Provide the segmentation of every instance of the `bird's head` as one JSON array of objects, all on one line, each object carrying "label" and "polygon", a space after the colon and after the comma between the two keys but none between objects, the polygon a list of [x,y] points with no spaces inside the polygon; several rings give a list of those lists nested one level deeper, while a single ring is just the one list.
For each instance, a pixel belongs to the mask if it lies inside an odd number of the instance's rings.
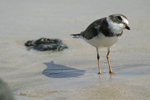
[{"label": "bird's head", "polygon": [[109,28],[112,32],[117,34],[123,31],[123,29],[131,30],[130,29],[129,25],[128,27],[129,22],[126,16],[125,16],[121,14],[113,14],[109,16],[108,15],[107,20],[108,26]]}]

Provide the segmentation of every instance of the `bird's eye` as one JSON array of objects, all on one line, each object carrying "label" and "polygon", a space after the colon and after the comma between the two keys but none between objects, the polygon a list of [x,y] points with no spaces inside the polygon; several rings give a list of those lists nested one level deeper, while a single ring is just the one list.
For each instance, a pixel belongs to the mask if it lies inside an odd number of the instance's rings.
[{"label": "bird's eye", "polygon": [[123,19],[119,16],[115,17],[120,20],[121,20]]}]

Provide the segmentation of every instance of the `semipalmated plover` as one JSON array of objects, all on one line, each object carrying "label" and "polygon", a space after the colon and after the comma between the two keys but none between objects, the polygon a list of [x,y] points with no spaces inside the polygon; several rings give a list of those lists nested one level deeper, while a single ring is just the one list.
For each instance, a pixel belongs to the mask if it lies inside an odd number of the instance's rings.
[{"label": "semipalmated plover", "polygon": [[88,26],[85,31],[83,31],[79,34],[72,34],[70,35],[75,37],[73,38],[81,38],[83,39],[88,43],[95,47],[96,47],[97,55],[98,64],[99,74],[101,74],[100,65],[99,58],[100,60],[99,51],[98,53],[98,48],[105,47],[107,47],[108,48],[107,59],[109,67],[109,73],[113,73],[111,67],[110,68],[109,55],[111,46],[115,44],[120,38],[122,34],[124,29],[126,29],[130,30],[129,25],[128,27],[129,22],[126,16],[125,16],[121,14],[113,14],[106,17],[102,18],[95,21]]}]

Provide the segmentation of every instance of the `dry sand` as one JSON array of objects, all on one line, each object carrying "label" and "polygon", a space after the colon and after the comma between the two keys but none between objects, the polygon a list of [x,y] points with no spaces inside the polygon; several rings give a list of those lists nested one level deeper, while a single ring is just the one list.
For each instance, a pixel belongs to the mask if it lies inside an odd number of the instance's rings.
[{"label": "dry sand", "polygon": [[[113,1],[103,0],[62,0],[57,0],[53,1],[47,0],[3,0],[0,4],[0,56],[0,78],[7,82],[17,100],[109,100],[150,100],[150,22],[150,15],[149,11],[150,7],[150,1],[146,0],[117,0]],[[98,76],[97,72],[98,72],[95,48],[91,46],[82,40],[73,39],[70,34],[82,32],[92,21],[107,16],[113,13],[121,13],[127,16],[130,22],[130,31],[125,30],[123,35],[119,42],[112,48],[110,55],[110,61],[112,66],[112,70],[116,73],[111,76],[108,72],[108,67],[106,57],[107,49],[100,49],[102,75]],[[59,52],[39,52],[32,50],[27,50],[24,44],[27,40],[34,40],[42,37],[51,38],[61,38],[69,47],[69,49]]]}]

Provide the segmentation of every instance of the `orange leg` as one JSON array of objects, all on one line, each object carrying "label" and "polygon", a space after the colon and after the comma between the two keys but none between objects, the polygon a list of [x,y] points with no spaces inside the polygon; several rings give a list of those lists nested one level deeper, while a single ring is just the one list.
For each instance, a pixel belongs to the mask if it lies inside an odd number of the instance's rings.
[{"label": "orange leg", "polygon": [[101,74],[100,65],[100,60],[99,62],[100,57],[98,52],[98,48],[96,48],[97,52],[97,56],[98,66],[99,71],[98,74]]},{"label": "orange leg", "polygon": [[106,55],[109,67],[109,73],[113,74],[110,64],[109,58],[110,48],[108,50],[107,57]]}]

